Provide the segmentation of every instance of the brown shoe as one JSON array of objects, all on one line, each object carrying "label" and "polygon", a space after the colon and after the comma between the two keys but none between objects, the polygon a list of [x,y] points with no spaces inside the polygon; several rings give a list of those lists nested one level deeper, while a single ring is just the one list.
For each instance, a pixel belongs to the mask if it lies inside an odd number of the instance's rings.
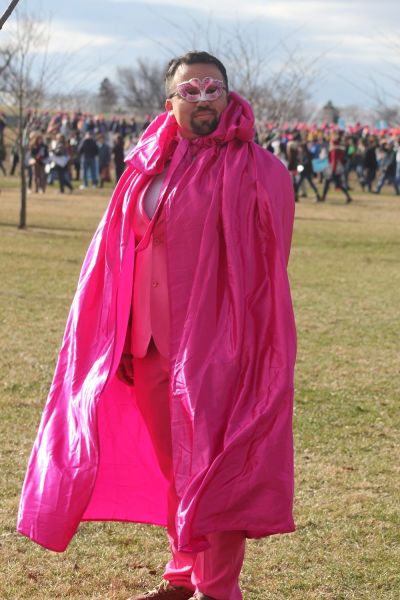
[{"label": "brown shoe", "polygon": [[176,587],[170,584],[167,580],[163,580],[163,582],[156,588],[143,594],[133,597],[131,597],[127,600],[151,600],[149,599],[158,600],[189,600],[193,593],[193,591],[183,587]]}]

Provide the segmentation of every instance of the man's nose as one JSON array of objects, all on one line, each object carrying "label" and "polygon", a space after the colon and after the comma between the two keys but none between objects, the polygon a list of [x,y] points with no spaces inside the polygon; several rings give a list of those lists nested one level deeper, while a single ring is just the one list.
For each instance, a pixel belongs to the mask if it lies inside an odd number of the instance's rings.
[{"label": "man's nose", "polygon": [[203,105],[209,106],[211,102],[210,100],[206,99],[202,98],[204,99],[199,99],[197,102],[198,106],[199,105],[205,106]]},{"label": "man's nose", "polygon": [[210,100],[207,98],[199,98],[201,99],[197,101],[197,104],[210,104],[211,100]]}]

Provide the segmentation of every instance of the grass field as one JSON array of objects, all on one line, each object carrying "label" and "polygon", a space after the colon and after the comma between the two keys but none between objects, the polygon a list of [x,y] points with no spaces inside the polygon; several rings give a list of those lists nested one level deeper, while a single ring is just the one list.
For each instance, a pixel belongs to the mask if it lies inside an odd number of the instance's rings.
[{"label": "grass field", "polygon": [[[313,204],[311,198],[298,203],[290,271],[299,336],[295,422],[297,476],[296,508],[297,533],[249,542],[242,583],[245,600],[311,600],[315,599],[396,600],[400,599],[399,502],[399,381],[400,201],[389,189],[379,197],[353,192],[354,203],[346,207],[340,194],[333,193],[326,204]],[[82,192],[61,196],[54,191],[28,197],[28,230],[18,231],[18,194],[9,180],[0,195],[0,321],[1,325],[0,392],[1,505],[0,520],[0,600],[86,599],[121,600],[158,582],[167,555],[163,529],[116,523],[85,523],[65,554],[53,554],[14,533],[19,494],[27,462],[51,378],[68,311],[84,253],[109,196],[109,191]]]}]

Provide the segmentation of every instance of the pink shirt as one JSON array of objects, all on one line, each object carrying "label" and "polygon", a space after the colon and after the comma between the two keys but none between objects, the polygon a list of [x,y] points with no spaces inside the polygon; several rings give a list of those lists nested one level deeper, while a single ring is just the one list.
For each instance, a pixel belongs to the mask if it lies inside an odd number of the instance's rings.
[{"label": "pink shirt", "polygon": [[[154,177],[141,193],[138,199],[133,223],[136,242],[132,310],[131,350],[134,357],[144,357],[152,336],[158,351],[167,358],[169,354],[169,306],[166,265],[164,219],[164,213],[162,209],[155,219],[155,214],[165,173]],[[146,234],[149,227],[153,228],[149,239]]]}]

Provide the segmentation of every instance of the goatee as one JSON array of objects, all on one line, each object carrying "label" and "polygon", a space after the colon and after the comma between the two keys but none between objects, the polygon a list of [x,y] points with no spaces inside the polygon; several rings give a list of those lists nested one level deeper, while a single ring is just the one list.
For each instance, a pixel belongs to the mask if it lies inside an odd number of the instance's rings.
[{"label": "goatee", "polygon": [[[218,126],[219,118],[216,112],[208,110],[199,110],[191,115],[190,123],[192,131],[196,134],[200,136],[205,136],[215,131]],[[208,120],[196,120],[196,116],[200,115],[204,112],[211,113]]]}]

